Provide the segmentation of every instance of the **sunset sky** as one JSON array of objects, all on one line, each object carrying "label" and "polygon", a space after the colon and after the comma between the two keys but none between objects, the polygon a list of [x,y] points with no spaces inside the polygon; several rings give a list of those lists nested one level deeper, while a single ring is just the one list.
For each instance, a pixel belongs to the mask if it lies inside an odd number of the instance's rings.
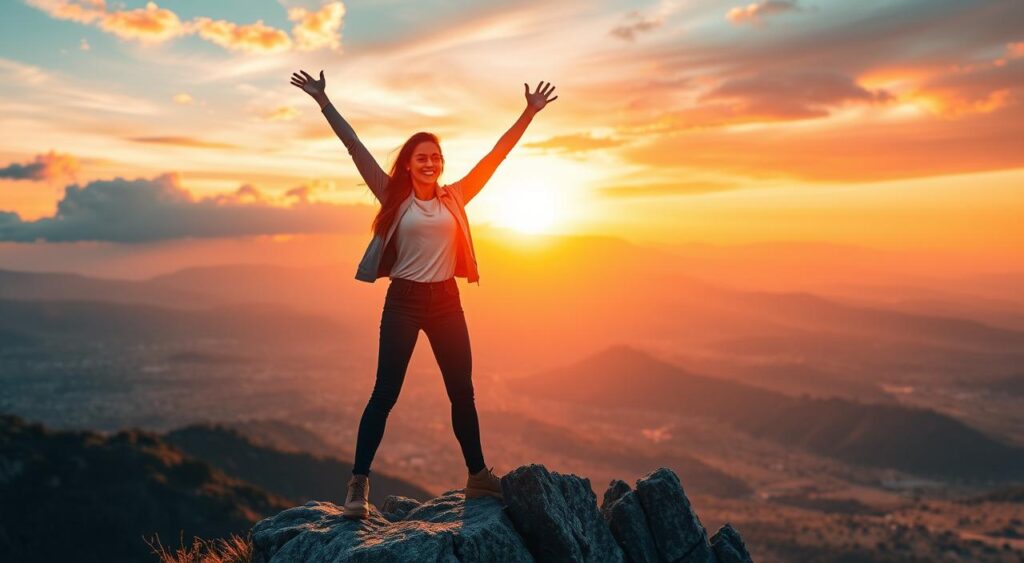
[{"label": "sunset sky", "polygon": [[887,249],[937,249],[1022,256],[1024,235],[1024,3],[1017,0],[840,1],[818,0],[613,2],[609,1],[446,2],[241,0],[201,1],[7,0],[0,10],[0,254],[60,243],[96,241],[106,245],[301,233],[368,236],[374,201],[313,100],[288,82],[292,71],[326,72],[328,94],[384,167],[407,136],[422,129],[439,134],[448,165],[441,183],[456,181],[488,151],[524,108],[523,83],[552,82],[560,98],[542,111],[469,211],[475,230],[612,235],[643,243],[725,245],[777,241],[835,242]]}]

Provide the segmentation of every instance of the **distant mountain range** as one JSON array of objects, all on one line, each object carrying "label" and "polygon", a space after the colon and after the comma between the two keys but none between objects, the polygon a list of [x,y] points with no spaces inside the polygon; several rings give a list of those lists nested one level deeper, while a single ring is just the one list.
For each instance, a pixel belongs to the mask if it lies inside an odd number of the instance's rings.
[{"label": "distant mountain range", "polygon": [[998,441],[954,419],[933,411],[894,405],[865,404],[841,399],[818,399],[788,396],[740,383],[692,374],[631,347],[620,346],[605,350],[576,363],[510,382],[510,388],[528,395],[608,408],[636,408],[715,418],[753,436],[850,463],[898,469],[914,473],[951,479],[1020,479],[1024,472],[1024,450]]},{"label": "distant mountain range", "polygon": [[[871,398],[871,385],[898,383],[910,364],[916,373],[934,373],[953,378],[965,374],[1004,373],[1024,361],[1024,332],[991,326],[971,320],[845,304],[810,294],[737,291],[686,277],[663,263],[669,255],[620,243],[599,244],[593,241],[556,250],[517,255],[519,271],[508,256],[496,261],[491,292],[468,290],[476,349],[488,351],[473,364],[498,366],[511,373],[525,365],[549,366],[586,353],[617,337],[634,342],[657,337],[659,347],[683,345],[718,362],[736,364],[716,374],[757,381],[756,387],[721,377],[703,377],[642,357],[602,357],[574,368],[585,373],[555,389],[565,370],[555,370],[545,386],[563,400],[616,404],[633,401],[634,406],[720,417],[737,412],[728,422],[751,433],[849,461],[885,465],[919,473],[983,478],[1008,472],[988,464],[1017,468],[1021,452],[947,416],[923,410],[856,403],[849,398]],[[78,275],[0,271],[0,349],[56,341],[94,340],[184,342],[205,338],[271,343],[346,342],[367,351],[376,343],[374,327],[381,303],[365,297],[378,289],[354,283],[348,267],[294,268],[255,265],[231,265],[188,269],[139,282],[94,279]],[[186,350],[168,361],[200,363],[233,362],[231,355]],[[636,291],[615,269],[645,271],[652,276],[644,282],[673,291]],[[800,378],[835,378],[812,388],[816,397],[839,396],[837,403],[799,397]],[[552,264],[586,275],[582,286],[576,277],[534,275]],[[603,387],[591,379],[590,373],[611,373]],[[929,452],[961,452],[957,459],[949,459]],[[795,358],[800,361],[801,373],[784,367]],[[631,375],[623,390],[623,373]],[[891,450],[878,448],[892,440]],[[1007,380],[1011,394],[1017,383]]]},{"label": "distant mountain range", "polygon": [[178,308],[204,308],[212,305],[216,302],[206,292],[167,287],[145,281],[132,281],[95,278],[77,274],[59,273],[25,272],[0,269],[0,299],[51,301],[55,300],[84,301],[96,301],[171,306]]},{"label": "distant mountain range", "polygon": [[[516,336],[514,347],[506,337],[487,343],[488,354],[476,363],[527,373],[616,342],[642,342],[652,338],[722,355],[720,359],[753,360],[800,356],[810,365],[835,367],[835,377],[856,380],[874,374],[888,382],[901,374],[895,367],[913,360],[938,373],[1005,370],[1008,365],[1024,363],[1024,332],[985,324],[970,317],[949,316],[950,308],[937,303],[933,312],[919,307],[913,312],[886,309],[883,305],[854,304],[807,293],[741,291],[687,277],[672,263],[673,255],[616,241],[582,240],[531,252],[496,246],[486,292],[468,287],[464,297],[478,340],[513,330]],[[324,317],[352,326],[374,326],[379,319],[384,279],[372,286],[353,281],[351,269],[338,266],[301,268],[264,265],[224,265],[191,268],[141,281],[107,280],[69,274],[18,272],[0,269],[0,299],[19,301],[85,301],[143,305],[192,310],[228,306],[218,314],[268,308]],[[0,328],[14,338],[25,339],[21,327],[8,323]],[[373,345],[372,331],[354,331],[367,347]],[[622,276],[625,271],[644,272],[643,282]],[[955,310],[967,314],[970,308],[961,302]]]},{"label": "distant mountain range", "polygon": [[156,534],[165,545],[178,545],[180,533],[189,544],[192,537],[225,537],[232,533],[242,533],[261,517],[278,512],[294,503],[232,477],[195,458],[186,455],[154,433],[130,430],[107,436],[92,432],[57,432],[10,415],[0,417],[0,561],[24,561],[136,562],[153,559],[144,540]]},{"label": "distant mountain range", "polygon": [[203,339],[242,341],[300,341],[304,342],[337,340],[346,336],[348,332],[338,321],[309,314],[297,313],[281,306],[259,305],[221,305],[201,310],[111,302],[58,300],[42,301],[1,299],[0,307],[0,348],[34,345],[49,340],[65,342],[102,340],[124,342],[157,341],[162,343],[177,342],[193,342]]}]

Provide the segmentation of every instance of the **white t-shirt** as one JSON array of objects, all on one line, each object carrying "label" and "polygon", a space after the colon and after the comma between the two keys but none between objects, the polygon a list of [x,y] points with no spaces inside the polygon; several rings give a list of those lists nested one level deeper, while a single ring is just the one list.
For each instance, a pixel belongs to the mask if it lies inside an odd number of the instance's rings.
[{"label": "white t-shirt", "polygon": [[456,260],[456,244],[457,226],[455,218],[436,196],[428,200],[421,200],[412,195],[413,202],[400,219],[395,235],[396,241],[397,258],[390,274],[390,278],[401,278],[421,282],[437,282],[453,277]]}]

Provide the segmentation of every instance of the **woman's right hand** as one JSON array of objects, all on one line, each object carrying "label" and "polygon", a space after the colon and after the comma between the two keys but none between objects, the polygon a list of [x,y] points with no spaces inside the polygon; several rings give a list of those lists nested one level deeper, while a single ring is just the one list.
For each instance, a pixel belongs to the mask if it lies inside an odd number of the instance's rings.
[{"label": "woman's right hand", "polygon": [[291,84],[295,85],[314,98],[321,96],[325,93],[326,83],[322,69],[320,72],[320,79],[316,80],[303,70],[300,70],[301,75],[298,73],[293,73],[291,80]]}]

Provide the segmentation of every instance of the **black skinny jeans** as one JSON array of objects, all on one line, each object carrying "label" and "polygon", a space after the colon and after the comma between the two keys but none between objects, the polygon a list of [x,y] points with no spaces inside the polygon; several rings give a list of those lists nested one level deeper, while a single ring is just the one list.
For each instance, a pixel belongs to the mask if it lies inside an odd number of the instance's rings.
[{"label": "black skinny jeans", "polygon": [[469,335],[455,278],[439,282],[425,283],[393,278],[388,289],[381,320],[378,362],[375,385],[359,425],[353,474],[369,475],[372,461],[383,436],[388,415],[397,400],[420,329],[426,333],[441,371],[452,408],[452,423],[469,472],[476,473],[485,467],[480,440],[480,433],[471,377],[472,365]]}]

